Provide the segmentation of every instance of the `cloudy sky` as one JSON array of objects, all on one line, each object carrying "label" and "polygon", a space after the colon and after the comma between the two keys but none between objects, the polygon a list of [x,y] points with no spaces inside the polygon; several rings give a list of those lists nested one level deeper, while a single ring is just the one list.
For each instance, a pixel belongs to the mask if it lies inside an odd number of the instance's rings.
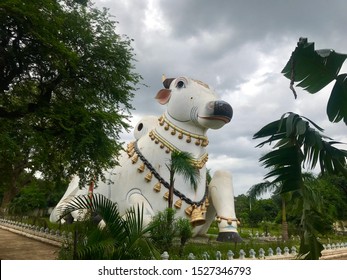
[{"label": "cloudy sky", "polygon": [[[251,139],[254,133],[268,123],[281,117],[283,113],[291,111],[306,116],[325,129],[325,134],[339,141],[347,142],[347,128],[342,124],[330,124],[326,114],[326,105],[333,85],[329,85],[317,94],[311,95],[301,89],[297,89],[299,99],[295,100],[289,88],[289,81],[281,73],[300,37],[307,37],[309,41],[315,42],[316,49],[331,48],[338,52],[347,53],[347,38],[346,34],[347,18],[347,1],[343,0],[287,0],[174,0],[94,0],[97,7],[106,7],[119,23],[116,32],[120,34],[125,34],[134,40],[133,45],[137,60],[135,71],[143,77],[144,86],[135,93],[133,119],[134,126],[142,115],[161,115],[165,108],[157,103],[154,98],[158,90],[162,88],[161,75],[164,74],[168,77],[187,76],[204,81],[215,89],[220,98],[230,103],[234,111],[234,116],[231,122],[219,130],[208,130],[210,142],[208,167],[212,172],[217,169],[228,169],[233,175],[235,195],[245,193],[254,184],[261,182],[267,171],[259,163],[258,158],[272,147],[254,148],[260,142]],[[124,141],[130,140],[132,136],[124,134]],[[341,72],[347,72],[346,62]]]}]

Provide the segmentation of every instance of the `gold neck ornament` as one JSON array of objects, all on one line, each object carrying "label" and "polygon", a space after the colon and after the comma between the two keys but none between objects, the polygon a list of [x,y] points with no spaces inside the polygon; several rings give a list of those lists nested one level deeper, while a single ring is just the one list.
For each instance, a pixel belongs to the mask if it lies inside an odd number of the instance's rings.
[{"label": "gold neck ornament", "polygon": [[207,146],[209,142],[207,137],[203,135],[195,134],[178,127],[169,121],[165,116],[166,115],[162,115],[158,120],[159,120],[159,125],[164,127],[166,131],[170,130],[171,135],[177,135],[178,139],[180,139],[180,140],[184,138],[184,136],[186,137],[185,141],[188,143],[191,143],[192,139],[195,139],[195,145],[205,147]]}]

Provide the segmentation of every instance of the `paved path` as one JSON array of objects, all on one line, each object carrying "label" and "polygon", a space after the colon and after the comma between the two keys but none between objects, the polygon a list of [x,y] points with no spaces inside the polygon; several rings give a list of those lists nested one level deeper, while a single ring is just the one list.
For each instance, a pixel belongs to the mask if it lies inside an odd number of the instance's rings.
[{"label": "paved path", "polygon": [[0,228],[0,260],[52,260],[56,259],[59,248],[58,247],[41,242]]}]

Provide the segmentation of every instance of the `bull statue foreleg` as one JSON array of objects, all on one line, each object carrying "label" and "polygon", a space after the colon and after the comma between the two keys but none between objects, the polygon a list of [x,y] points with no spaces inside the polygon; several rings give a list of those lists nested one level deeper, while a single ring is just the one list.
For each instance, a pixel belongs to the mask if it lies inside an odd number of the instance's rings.
[{"label": "bull statue foreleg", "polygon": [[209,185],[209,194],[216,216],[218,222],[219,234],[216,241],[229,242],[241,242],[242,240],[237,231],[237,220],[235,212],[234,199],[234,193],[233,188],[232,177],[230,173],[226,171],[219,170],[215,172]]}]

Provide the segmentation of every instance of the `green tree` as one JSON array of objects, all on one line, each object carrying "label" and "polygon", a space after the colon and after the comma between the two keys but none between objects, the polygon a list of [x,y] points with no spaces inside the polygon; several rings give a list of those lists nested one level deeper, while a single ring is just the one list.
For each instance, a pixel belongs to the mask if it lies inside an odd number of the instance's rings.
[{"label": "green tree", "polygon": [[313,179],[310,183],[314,189],[318,192],[322,200],[322,208],[326,218],[330,222],[331,227],[333,222],[347,220],[347,198],[341,185],[346,184],[346,180],[343,176],[339,175],[334,175],[326,174],[323,176],[319,176]]},{"label": "green tree", "polygon": [[26,187],[20,190],[20,191],[12,201],[9,205],[9,209],[11,213],[19,214],[23,214],[30,215],[33,210],[45,210],[49,207],[55,206],[59,201],[62,196],[66,190],[67,182],[60,182],[60,185],[56,182],[47,181],[42,179],[39,179],[33,176],[30,180]]},{"label": "green tree", "polygon": [[177,228],[175,224],[175,210],[171,208],[167,208],[162,211],[158,211],[153,217],[151,223],[158,224],[158,227],[153,227],[150,233],[151,238],[158,248],[162,251],[169,251],[173,244],[173,240],[177,233]]},{"label": "green tree", "polygon": [[[267,181],[253,185],[249,190],[248,193],[250,197],[255,198],[267,193],[270,192],[278,193],[280,191],[281,187],[279,183],[274,183],[273,185],[270,181]],[[288,198],[288,194],[280,194],[281,200],[281,210],[282,232],[282,240],[288,240],[288,227],[286,211],[286,198]]]},{"label": "green tree", "polygon": [[148,226],[144,226],[143,221],[143,207],[132,208],[127,211],[124,218],[120,216],[118,209],[118,205],[100,194],[93,194],[91,197],[87,195],[75,197],[67,206],[62,213],[62,218],[74,211],[83,210],[88,209],[89,213],[99,216],[105,224],[101,227],[90,219],[86,219],[85,221],[75,224],[75,240],[74,244],[69,244],[65,247],[63,246],[60,252],[60,258],[65,259],[88,259],[92,260],[103,259],[145,259],[160,258],[159,253],[151,240],[148,236],[150,231],[159,225],[154,223]]},{"label": "green tree", "polygon": [[239,214],[238,215],[240,221],[240,225],[241,227],[244,225],[250,224],[249,220],[249,216],[251,205],[251,199],[248,195],[244,194],[243,194],[236,196],[234,200],[235,206],[235,212]]},{"label": "green tree", "polygon": [[317,234],[320,229],[316,227],[320,218],[317,197],[310,187],[304,182],[302,169],[305,165],[309,168],[314,168],[319,161],[322,174],[326,172],[332,173],[345,172],[344,167],[346,163],[347,151],[339,149],[333,146],[338,143],[321,134],[323,130],[310,120],[293,113],[286,113],[279,119],[265,126],[253,135],[253,139],[268,138],[256,146],[260,147],[266,144],[275,143],[273,149],[260,158],[260,160],[266,168],[272,170],[265,175],[265,179],[275,177],[271,184],[281,183],[281,188],[280,193],[285,193],[292,192],[299,195],[298,209],[301,208],[301,238],[300,253],[310,259],[318,259],[321,254],[322,246],[317,240]]},{"label": "green tree", "polygon": [[185,245],[190,238],[191,238],[193,234],[192,230],[192,226],[190,222],[187,218],[179,217],[180,218],[176,219],[176,226],[178,231],[178,235],[180,239],[180,244],[179,255],[182,256],[183,256],[184,249]]},{"label": "green tree", "polygon": [[130,103],[141,77],[134,72],[134,57],[130,39],[115,33],[116,25],[106,9],[98,11],[89,1],[65,0],[3,0],[0,4],[0,125],[1,132],[0,145],[0,174],[4,190],[2,206],[6,206],[25,184],[20,179],[26,171],[31,176],[40,171],[40,176],[54,180],[76,174],[80,176],[82,185],[96,178],[102,178],[102,170],[114,164],[121,148],[119,132],[129,127],[128,120],[132,107]]},{"label": "green tree", "polygon": [[168,208],[172,208],[173,204],[173,199],[175,179],[175,175],[182,175],[185,180],[189,181],[190,185],[195,189],[197,185],[199,178],[199,169],[195,167],[193,163],[193,159],[190,153],[179,151],[173,151],[171,154],[171,159],[167,167],[169,171],[170,175],[169,182],[170,185],[169,190],[168,204]]},{"label": "green tree", "polygon": [[185,244],[192,236],[192,226],[189,220],[181,217],[175,218],[176,211],[171,208],[167,208],[162,211],[158,211],[152,219],[151,223],[158,225],[153,227],[150,232],[150,236],[156,246],[162,251],[170,251],[173,245],[174,238],[177,237],[180,239],[179,255],[182,256],[184,251]]}]

